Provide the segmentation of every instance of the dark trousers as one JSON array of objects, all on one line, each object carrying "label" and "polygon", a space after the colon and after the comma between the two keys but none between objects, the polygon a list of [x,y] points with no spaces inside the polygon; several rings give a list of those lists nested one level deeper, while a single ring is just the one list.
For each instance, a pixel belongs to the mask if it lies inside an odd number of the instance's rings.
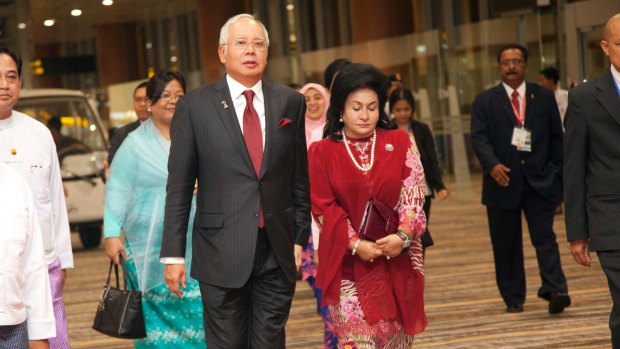
[{"label": "dark trousers", "polygon": [[567,285],[565,276],[562,270],[558,246],[553,228],[553,220],[555,212],[556,203],[547,200],[541,196],[525,181],[520,203],[518,209],[499,209],[487,206],[487,211],[494,256],[497,284],[502,297],[507,305],[523,304],[526,296],[526,287],[522,241],[522,223],[521,214],[523,210],[528,226],[531,240],[536,252],[542,284],[538,292],[538,296],[548,300],[552,292],[567,292]]},{"label": "dark trousers", "polygon": [[224,288],[201,283],[200,287],[204,309],[204,324],[207,347],[211,349],[234,349],[249,348],[253,349],[272,348],[285,348],[285,326],[287,322],[295,288],[295,283],[290,282],[280,267],[264,229],[259,229],[253,269],[249,279],[242,288]]},{"label": "dark trousers", "polygon": [[611,295],[613,302],[613,306],[610,314],[609,325],[611,331],[612,345],[613,349],[620,349],[620,250],[615,250],[613,251],[598,251],[597,253],[603,270],[606,274]]}]

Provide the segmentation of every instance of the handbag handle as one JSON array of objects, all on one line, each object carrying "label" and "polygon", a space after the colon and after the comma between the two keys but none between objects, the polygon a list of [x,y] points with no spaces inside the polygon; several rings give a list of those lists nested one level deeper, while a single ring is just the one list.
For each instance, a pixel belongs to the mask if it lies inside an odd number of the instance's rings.
[{"label": "handbag handle", "polygon": [[[127,291],[127,285],[129,285],[130,289],[135,290],[139,289],[134,284],[130,278],[128,277],[124,258],[119,253],[119,263],[121,267],[123,274],[123,289]],[[118,265],[114,264],[111,259],[108,277],[106,282],[106,286],[109,287],[110,285],[112,269],[114,267],[116,283],[116,288],[120,289],[119,274],[118,269]]]}]

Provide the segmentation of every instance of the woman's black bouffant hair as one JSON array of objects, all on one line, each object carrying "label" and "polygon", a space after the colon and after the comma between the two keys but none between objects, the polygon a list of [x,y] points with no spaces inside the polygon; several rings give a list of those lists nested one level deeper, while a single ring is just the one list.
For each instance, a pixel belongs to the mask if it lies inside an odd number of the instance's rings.
[{"label": "woman's black bouffant hair", "polygon": [[149,79],[147,83],[147,97],[153,105],[160,99],[162,94],[169,82],[173,80],[177,80],[180,84],[185,94],[186,88],[185,80],[182,74],[178,72],[174,72],[168,69],[163,69]]},{"label": "woman's black bouffant hair", "polygon": [[379,102],[379,111],[380,115],[377,128],[389,129],[392,128],[389,118],[385,111],[385,106],[387,98],[388,81],[386,76],[376,68],[369,64],[364,64],[354,63],[345,67],[336,74],[333,80],[331,91],[330,106],[327,112],[327,122],[324,131],[324,138],[330,137],[335,140],[342,140],[342,130],[344,126],[340,119],[343,112],[346,99],[353,92],[362,88],[370,88],[377,94]]}]

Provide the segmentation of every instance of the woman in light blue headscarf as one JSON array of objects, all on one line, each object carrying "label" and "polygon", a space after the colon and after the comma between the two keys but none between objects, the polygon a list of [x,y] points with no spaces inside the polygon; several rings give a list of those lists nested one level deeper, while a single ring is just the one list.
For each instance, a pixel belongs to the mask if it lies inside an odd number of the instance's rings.
[{"label": "woman in light blue headscarf", "polygon": [[[163,266],[159,257],[162,237],[166,188],[168,173],[167,166],[170,147],[170,125],[178,99],[185,94],[185,81],[180,73],[163,70],[149,80],[147,87],[147,95],[152,116],[126,138],[116,153],[106,185],[104,217],[105,253],[118,264],[118,254],[125,256],[128,275],[134,285],[138,285],[143,294],[143,309],[148,337],[134,341],[135,348],[206,348],[203,326],[203,309],[198,282],[188,276],[187,285],[181,298],[169,292],[164,283]],[[187,250],[191,250],[191,222],[188,228]],[[189,271],[191,262],[191,255],[184,260]],[[121,230],[124,234],[125,245],[120,240]],[[192,223],[195,207],[195,202],[192,206]]]}]

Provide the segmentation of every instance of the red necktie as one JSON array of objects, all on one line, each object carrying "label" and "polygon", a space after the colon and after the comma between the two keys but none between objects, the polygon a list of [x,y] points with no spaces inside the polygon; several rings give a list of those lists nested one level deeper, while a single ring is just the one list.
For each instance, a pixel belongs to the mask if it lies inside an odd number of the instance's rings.
[{"label": "red necktie", "polygon": [[[258,114],[253,106],[253,101],[254,93],[251,89],[243,92],[246,99],[246,107],[243,114],[243,133],[246,145],[257,177],[260,175],[261,166],[263,157],[263,153],[262,130]],[[264,219],[262,211],[260,207],[259,214],[259,227],[264,228]]]},{"label": "red necktie", "polygon": [[519,94],[515,89],[512,94],[512,97],[511,101],[514,109],[516,121],[517,121],[517,124],[522,125],[523,121],[521,117],[520,105],[519,100],[518,98]]}]

